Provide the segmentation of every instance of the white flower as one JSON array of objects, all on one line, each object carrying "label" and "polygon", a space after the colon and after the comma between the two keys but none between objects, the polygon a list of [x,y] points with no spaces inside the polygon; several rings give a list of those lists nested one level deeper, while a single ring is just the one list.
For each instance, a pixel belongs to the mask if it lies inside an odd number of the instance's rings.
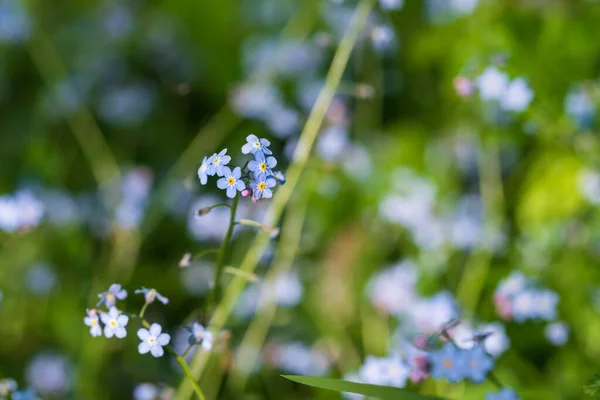
[{"label": "white flower", "polygon": [[102,334],[102,330],[100,326],[99,319],[99,318],[95,309],[91,310],[87,310],[88,316],[87,315],[84,319],[85,326],[86,325],[90,327],[90,334],[94,337],[101,336]]},{"label": "white flower", "polygon": [[126,337],[127,333],[125,327],[128,323],[129,317],[125,315],[121,315],[119,311],[113,306],[108,313],[101,313],[100,317],[101,321],[105,324],[104,331],[104,335],[108,338],[115,336],[118,338],[122,338]]},{"label": "white flower", "polygon": [[145,354],[149,352],[156,358],[161,357],[164,353],[163,346],[169,345],[170,339],[170,335],[165,333],[161,333],[162,328],[159,324],[153,323],[149,330],[144,328],[138,330],[137,334],[141,342],[138,346],[138,350],[140,354]]},{"label": "white flower", "polygon": [[479,89],[480,96],[482,100],[500,100],[505,93],[506,92],[509,80],[506,74],[500,71],[496,67],[492,66],[486,69],[477,79],[477,85]]},{"label": "white flower", "polygon": [[410,368],[398,356],[392,356],[384,358],[379,358],[371,356],[368,356],[359,371],[359,376],[362,381],[369,384],[382,385],[390,385],[396,387],[406,387],[406,382],[410,374]]},{"label": "white flower", "polygon": [[549,342],[556,346],[560,346],[564,345],[567,341],[569,337],[569,328],[567,324],[563,322],[555,322],[546,326],[545,331],[545,335]]},{"label": "white flower", "polygon": [[533,91],[528,86],[526,82],[523,78],[517,78],[509,84],[501,100],[501,107],[506,110],[520,112],[526,109],[533,98]]}]

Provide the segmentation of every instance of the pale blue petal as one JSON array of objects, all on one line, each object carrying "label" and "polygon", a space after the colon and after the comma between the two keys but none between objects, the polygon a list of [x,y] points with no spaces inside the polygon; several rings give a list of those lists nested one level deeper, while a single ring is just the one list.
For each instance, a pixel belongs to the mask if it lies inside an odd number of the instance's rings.
[{"label": "pale blue petal", "polygon": [[226,178],[222,178],[217,181],[217,187],[220,189],[224,189],[228,187],[227,179]]},{"label": "pale blue petal", "polygon": [[222,165],[226,165],[231,161],[231,157],[227,155],[226,155],[222,157],[221,162]]},{"label": "pale blue petal", "polygon": [[263,197],[266,198],[270,198],[272,197],[272,193],[271,189],[267,188],[263,191]]},{"label": "pale blue petal", "polygon": [[163,333],[157,338],[157,343],[161,345],[161,346],[165,346],[168,344],[169,344],[171,338],[169,334]]},{"label": "pale blue petal", "polygon": [[252,134],[249,134],[246,139],[249,144],[251,144],[259,141],[258,137],[256,135]]},{"label": "pale blue petal", "polygon": [[236,180],[240,178],[241,176],[241,168],[239,167],[237,167],[233,170],[232,175]]},{"label": "pale blue petal", "polygon": [[229,186],[226,191],[226,193],[227,197],[232,198],[234,198],[236,194],[236,190],[234,186]]},{"label": "pale blue petal", "polygon": [[267,149],[269,148],[263,147],[262,150],[263,153],[267,155],[271,155],[272,154],[271,150]]},{"label": "pale blue petal", "polygon": [[137,332],[137,335],[140,340],[145,341],[150,335],[148,330],[144,328],[140,328]]},{"label": "pale blue petal", "polygon": [[246,187],[244,182],[241,180],[237,180],[235,184],[235,187],[238,191],[242,191]]},{"label": "pale blue petal", "polygon": [[277,181],[273,178],[267,178],[266,181],[265,181],[268,188],[272,188],[272,187],[276,186]]},{"label": "pale blue petal", "polygon": [[162,328],[159,324],[155,323],[154,322],[151,326],[149,331],[152,336],[156,337],[160,335],[162,330]]},{"label": "pale blue petal", "polygon": [[218,154],[220,158],[223,158],[223,155],[224,157],[227,151],[227,148],[224,149]]},{"label": "pale blue petal", "polygon": [[147,342],[143,341],[138,345],[138,350],[140,354],[145,354],[149,352],[150,350],[150,346]]},{"label": "pale blue petal", "polygon": [[252,144],[251,143],[247,143],[242,146],[242,152],[243,154],[247,154],[251,153],[254,148]]},{"label": "pale blue petal", "polygon": [[263,138],[259,140],[261,141],[260,142],[263,147],[267,147],[271,144],[269,140]]},{"label": "pale blue petal", "polygon": [[258,170],[259,166],[259,162],[254,160],[253,160],[248,163],[248,168],[249,170],[254,172],[254,171]]},{"label": "pale blue petal", "polygon": [[219,165],[215,167],[216,169],[216,174],[219,176],[224,176],[224,169],[228,167],[224,167],[221,165]]},{"label": "pale blue petal", "polygon": [[118,327],[115,332],[115,336],[118,338],[125,338],[127,335],[126,329],[122,327]]},{"label": "pale blue petal", "polygon": [[104,335],[105,333],[106,338],[109,338],[113,337],[114,333],[114,329],[113,329],[109,326],[105,326],[104,331]]},{"label": "pale blue petal", "polygon": [[164,352],[163,348],[159,345],[153,345],[151,349],[151,354],[156,358],[162,357],[164,353]]},{"label": "pale blue petal", "polygon": [[262,194],[262,191],[258,190],[254,190],[253,197],[255,200],[259,200]]},{"label": "pale blue petal", "polygon": [[128,316],[124,315],[120,315],[117,319],[117,323],[121,326],[125,326],[128,324],[129,318]]},{"label": "pale blue petal", "polygon": [[265,157],[263,153],[261,152],[257,152],[255,155],[255,160],[259,162],[260,163],[265,162]]},{"label": "pale blue petal", "polygon": [[108,324],[110,320],[111,319],[109,315],[105,313],[101,313],[100,316],[101,321],[105,324]]},{"label": "pale blue petal", "polygon": [[272,156],[266,159],[267,166],[270,168],[272,168],[276,166],[277,165],[277,161],[274,156],[273,158]]}]

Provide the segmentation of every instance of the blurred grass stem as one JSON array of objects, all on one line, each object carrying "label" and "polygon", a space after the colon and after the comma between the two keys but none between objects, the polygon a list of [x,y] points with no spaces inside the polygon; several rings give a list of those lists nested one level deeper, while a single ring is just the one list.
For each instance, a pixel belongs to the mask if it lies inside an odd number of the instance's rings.
[{"label": "blurred grass stem", "polygon": [[[349,60],[350,56],[376,0],[361,0],[355,11],[346,33],[335,53],[323,87],[320,92],[300,136],[291,164],[288,170],[288,179],[286,185],[280,186],[278,191],[274,198],[266,219],[266,225],[276,226],[299,180],[306,165],[324,119],[333,99]],[[232,311],[236,301],[246,285],[247,279],[236,276],[227,288],[222,301],[217,307],[210,322],[210,327],[224,326]],[[247,273],[253,273],[256,266],[270,239],[270,234],[260,231],[240,265],[240,270]],[[192,362],[191,369],[195,377],[200,377],[208,359],[210,353],[198,351]],[[189,398],[191,394],[191,389],[185,380],[174,397],[178,400],[184,400]]]},{"label": "blurred grass stem", "polygon": [[234,198],[231,207],[230,217],[228,229],[218,254],[217,262],[215,268],[215,285],[208,302],[209,309],[214,304],[220,302],[221,298],[221,284],[224,266],[231,238],[235,224],[235,219],[240,196],[238,193]]}]

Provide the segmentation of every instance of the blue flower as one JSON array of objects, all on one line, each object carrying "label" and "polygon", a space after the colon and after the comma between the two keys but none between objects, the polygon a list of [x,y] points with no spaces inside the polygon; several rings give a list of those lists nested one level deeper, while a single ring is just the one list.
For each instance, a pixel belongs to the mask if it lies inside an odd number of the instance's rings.
[{"label": "blue flower", "polygon": [[208,173],[209,164],[208,163],[207,157],[204,157],[204,158],[201,165],[198,170],[198,176],[202,185],[205,185],[207,182],[208,176],[214,176],[214,172],[211,174]]},{"label": "blue flower", "polygon": [[431,376],[438,379],[446,378],[449,381],[453,383],[457,382],[465,377],[465,352],[459,349],[453,343],[447,343],[438,351],[430,353],[431,371]]},{"label": "blue flower", "polygon": [[97,313],[98,312],[94,309],[90,310],[87,310],[88,317],[87,315],[84,319],[85,326],[86,325],[90,327],[90,334],[94,337],[101,336],[102,334],[102,330],[100,326],[99,319]]},{"label": "blue flower", "polygon": [[209,352],[212,348],[214,340],[213,334],[198,323],[194,323],[191,327],[184,327],[190,334],[188,341],[189,345],[200,344],[200,342],[202,347]]},{"label": "blue flower", "polygon": [[269,155],[273,153],[267,148],[270,146],[270,142],[265,138],[260,139],[252,134],[246,137],[247,143],[242,146],[242,153],[247,154],[251,153],[254,154],[259,153],[263,153]]},{"label": "blue flower", "polygon": [[248,169],[254,173],[255,178],[258,178],[262,176],[273,175],[273,173],[271,169],[277,165],[277,160],[272,156],[265,158],[264,154],[258,151],[255,155],[255,160],[251,160],[248,164]]},{"label": "blue flower", "polygon": [[105,324],[104,331],[104,336],[111,339],[114,335],[118,338],[122,338],[126,337],[127,333],[125,327],[128,323],[129,317],[125,315],[120,314],[119,310],[114,307],[112,307],[108,313],[101,313],[100,316],[101,321]]},{"label": "blue flower", "polygon": [[122,288],[120,284],[112,284],[107,291],[99,294],[98,296],[100,299],[96,306],[106,305],[107,309],[115,306],[117,300],[124,300],[127,296],[127,291]]},{"label": "blue flower", "polygon": [[484,381],[488,372],[493,368],[494,362],[492,357],[486,353],[482,346],[474,346],[471,350],[465,351],[464,356],[466,365],[466,375],[472,382],[479,383]]},{"label": "blue flower", "polygon": [[208,159],[208,163],[207,174],[214,177],[215,172],[219,176],[223,176],[224,171],[224,167],[231,161],[231,156],[226,155],[227,147],[219,153],[215,153]]},{"label": "blue flower", "polygon": [[509,388],[503,388],[498,392],[490,393],[486,394],[486,400],[520,400],[520,398],[517,393],[513,390]]},{"label": "blue flower", "polygon": [[150,304],[154,302],[156,298],[157,299],[162,303],[166,305],[169,301],[169,299],[165,297],[158,292],[154,289],[147,289],[149,288],[142,287],[142,289],[136,290],[135,290],[134,294],[144,294],[145,298],[146,304]]},{"label": "blue flower", "polygon": [[250,188],[253,189],[253,198],[258,201],[261,197],[266,198],[271,198],[273,194],[272,193],[271,188],[276,185],[276,180],[272,177],[261,176],[254,181],[250,184]]},{"label": "blue flower", "polygon": [[1,398],[3,398],[8,395],[12,392],[16,390],[18,386],[15,380],[10,378],[5,378],[0,380],[0,394]]},{"label": "blue flower", "polygon": [[27,388],[29,389],[19,391],[12,393],[12,400],[42,400],[36,393],[35,389],[31,388]]},{"label": "blue flower", "polygon": [[155,323],[151,325],[149,330],[144,328],[138,329],[137,336],[141,341],[138,347],[139,354],[145,354],[149,352],[156,358],[161,357],[164,353],[163,346],[169,345],[170,339],[170,335],[165,333],[161,333],[162,327],[158,324]]},{"label": "blue flower", "polygon": [[276,171],[274,174],[274,178],[277,180],[280,185],[282,185],[286,183],[286,179],[283,173],[279,171]]},{"label": "blue flower", "polygon": [[241,191],[245,189],[245,185],[241,179],[241,171],[240,167],[236,167],[232,172],[229,167],[223,167],[223,171],[224,177],[218,180],[217,183],[218,188],[222,189],[226,189],[226,193],[229,198],[234,198],[236,194],[236,191]]}]

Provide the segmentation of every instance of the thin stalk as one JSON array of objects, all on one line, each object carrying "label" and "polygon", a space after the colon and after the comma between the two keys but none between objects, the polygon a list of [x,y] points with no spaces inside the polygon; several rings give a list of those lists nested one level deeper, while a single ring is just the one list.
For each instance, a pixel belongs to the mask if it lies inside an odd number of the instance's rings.
[{"label": "thin stalk", "polygon": [[[173,356],[179,364],[183,370],[185,374],[192,386],[195,393],[199,400],[206,400],[206,399],[201,389],[197,383],[195,379],[183,357],[178,355],[176,351],[169,345],[165,346],[165,347]],[[189,352],[189,347],[188,350]]]},{"label": "thin stalk", "polygon": [[139,318],[143,319],[144,317],[145,312],[149,305],[148,303],[145,303],[142,308],[139,314]]},{"label": "thin stalk", "polygon": [[[323,87],[320,92],[302,132],[288,172],[288,179],[286,185],[280,186],[267,216],[267,225],[276,226],[304,170],[324,119],[339,85],[352,51],[365,24],[376,0],[361,0],[354,14],[348,30],[337,49]],[[229,285],[210,322],[209,327],[224,326],[228,319],[238,298],[242,292],[247,282],[244,278],[236,276]],[[261,257],[269,242],[270,236],[267,232],[260,232],[244,258],[239,269],[247,273],[253,273]],[[198,352],[192,361],[191,368],[194,376],[200,377],[209,356],[209,352]],[[184,380],[177,393],[175,399],[180,400],[188,399],[191,394],[191,390]]]},{"label": "thin stalk", "polygon": [[215,269],[215,278],[213,294],[211,297],[213,301],[210,301],[209,304],[212,305],[214,301],[219,302],[221,298],[221,283],[225,261],[232,235],[235,222],[235,218],[240,195],[236,195],[233,201],[231,208],[230,219],[228,229],[219,252]]}]

